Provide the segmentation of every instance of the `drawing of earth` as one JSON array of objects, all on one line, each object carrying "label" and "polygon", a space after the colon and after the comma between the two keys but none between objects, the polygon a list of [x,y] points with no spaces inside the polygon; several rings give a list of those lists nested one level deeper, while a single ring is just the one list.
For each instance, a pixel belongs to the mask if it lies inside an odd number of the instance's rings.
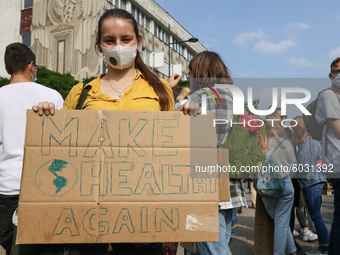
[{"label": "drawing of earth", "polygon": [[35,177],[35,183],[37,188],[44,194],[50,196],[59,197],[64,195],[70,191],[73,188],[77,181],[78,176],[76,168],[73,165],[66,161],[58,159],[54,159],[47,162],[42,165],[38,170]]}]

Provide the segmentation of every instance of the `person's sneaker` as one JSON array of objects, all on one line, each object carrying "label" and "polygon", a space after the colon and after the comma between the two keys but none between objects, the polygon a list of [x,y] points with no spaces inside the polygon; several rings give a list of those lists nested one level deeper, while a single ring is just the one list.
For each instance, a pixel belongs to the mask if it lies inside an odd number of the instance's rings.
[{"label": "person's sneaker", "polygon": [[298,230],[297,232],[294,228],[293,233],[294,238],[295,237],[299,236]]},{"label": "person's sneaker", "polygon": [[308,229],[307,230],[303,230],[302,235],[303,233],[303,241],[313,241],[318,239],[318,236]]},{"label": "person's sneaker", "polygon": [[317,255],[328,254],[328,251],[322,252],[321,250],[317,249],[313,249],[313,250],[305,252],[306,255]]}]

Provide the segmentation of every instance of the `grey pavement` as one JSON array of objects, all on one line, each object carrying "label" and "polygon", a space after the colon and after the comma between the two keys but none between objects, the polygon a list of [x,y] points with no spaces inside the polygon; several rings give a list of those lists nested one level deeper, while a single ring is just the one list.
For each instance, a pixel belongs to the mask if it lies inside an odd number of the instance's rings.
[{"label": "grey pavement", "polygon": [[[232,236],[232,240],[230,244],[230,248],[233,255],[249,255],[254,254],[253,250],[254,242],[254,230],[255,208],[243,208],[242,213],[238,215],[238,224],[237,235]],[[334,195],[323,195],[322,197],[323,201],[322,206],[322,214],[324,218],[327,228],[330,233],[331,226],[333,219],[333,209],[334,211],[333,203]],[[305,242],[302,240],[302,236],[301,234],[295,238],[297,242],[301,247],[303,249],[297,253],[299,255],[318,247],[318,241],[309,242]],[[298,222],[296,218],[295,225],[295,229],[300,232],[300,227]],[[251,200],[249,194],[247,194],[248,205],[251,205]],[[315,232],[314,229],[310,228]]]},{"label": "grey pavement", "polygon": [[[247,207],[249,208],[242,207],[242,213],[238,215],[238,224],[237,235],[233,236],[230,244],[230,248],[233,255],[250,255],[254,254],[254,234],[255,212],[255,208]],[[322,206],[322,214],[324,218],[327,228],[330,233],[331,226],[333,219],[333,209],[334,211],[333,203],[334,195],[323,195],[322,197],[323,201]],[[297,242],[301,246],[302,250],[299,252],[297,252],[297,255],[302,255],[306,252],[318,247],[318,241],[309,242],[305,242],[302,240],[302,236],[301,234],[295,238]],[[180,245],[176,255],[183,255],[184,252]],[[298,222],[296,218],[295,225],[295,229],[300,232],[300,227]],[[251,201],[250,194],[246,194],[247,196],[247,202],[249,206],[251,205]],[[315,229],[311,228],[315,234]]]}]

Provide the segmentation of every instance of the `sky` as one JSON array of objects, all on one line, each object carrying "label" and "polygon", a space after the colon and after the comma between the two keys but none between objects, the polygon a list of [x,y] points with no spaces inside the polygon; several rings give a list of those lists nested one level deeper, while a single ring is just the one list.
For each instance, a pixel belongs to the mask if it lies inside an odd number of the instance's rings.
[{"label": "sky", "polygon": [[[279,79],[286,78],[290,81],[294,78],[298,78],[291,84],[286,86],[304,87],[311,92],[311,100],[316,98],[318,92],[330,86],[331,82],[328,77],[331,62],[340,55],[340,35],[339,30],[340,22],[339,1],[331,0],[324,1],[318,0],[287,0],[283,1],[271,0],[244,0],[240,1],[234,0],[156,0],[157,3],[195,37],[209,50],[219,53],[231,73],[232,78],[251,78],[254,97],[259,97],[263,107],[270,105],[271,88],[277,85],[262,84],[264,78],[274,78]],[[300,78],[323,78],[311,83]],[[288,115],[298,115],[300,110],[296,109],[288,113]],[[242,88],[247,98],[246,88],[242,87]]]}]

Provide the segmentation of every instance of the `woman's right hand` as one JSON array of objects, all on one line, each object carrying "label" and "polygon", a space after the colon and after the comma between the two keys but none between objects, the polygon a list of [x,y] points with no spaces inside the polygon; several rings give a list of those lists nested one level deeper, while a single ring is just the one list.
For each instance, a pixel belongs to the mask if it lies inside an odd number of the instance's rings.
[{"label": "woman's right hand", "polygon": [[47,116],[51,114],[52,116],[55,112],[55,104],[51,102],[43,101],[45,102],[41,102],[37,104],[39,105],[34,105],[32,108],[33,111],[38,113],[38,115],[42,116],[44,113]]}]

